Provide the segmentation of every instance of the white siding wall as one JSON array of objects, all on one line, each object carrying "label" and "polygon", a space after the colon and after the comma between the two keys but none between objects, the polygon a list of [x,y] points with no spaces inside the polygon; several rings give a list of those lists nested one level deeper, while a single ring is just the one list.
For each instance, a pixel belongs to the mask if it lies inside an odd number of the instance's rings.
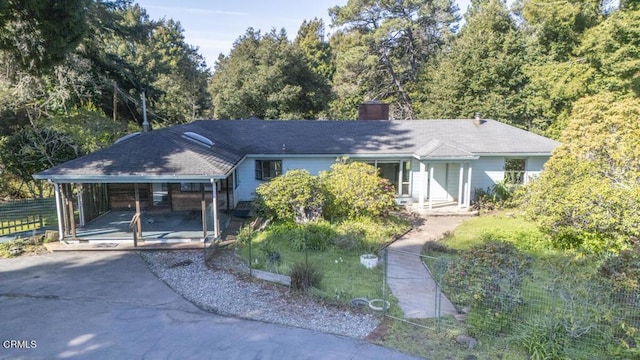
[{"label": "white siding wall", "polygon": [[259,159],[270,160],[282,160],[283,174],[290,170],[299,169],[306,169],[312,175],[318,175],[319,171],[330,170],[331,164],[335,163],[336,157],[318,158],[287,158],[274,156],[272,157],[247,157],[238,167],[238,179],[239,183],[236,192],[239,201],[250,201],[254,199],[256,195],[254,190],[263,182],[255,179],[255,160]]},{"label": "white siding wall", "polygon": [[[485,190],[504,178],[504,170],[505,157],[481,157],[480,159],[470,162],[472,168],[472,184],[471,195],[478,188]],[[254,199],[256,187],[262,182],[255,179],[255,157],[248,157],[238,166],[238,188],[236,192],[238,201],[249,201]],[[305,169],[313,175],[317,175],[321,171],[330,170],[331,165],[335,162],[336,157],[316,158],[297,157],[293,158],[280,158],[276,156],[260,158],[267,160],[276,160],[281,159],[284,172],[295,169]],[[424,185],[420,173],[420,162],[412,158],[411,163],[411,197],[414,202],[419,202],[420,187]],[[446,178],[446,189],[453,199],[457,199],[459,179],[459,163],[449,163]],[[527,176],[536,176],[541,172],[542,168],[548,157],[529,157],[526,161]],[[446,165],[442,163],[433,163],[437,165],[435,171],[442,171]],[[428,177],[428,165],[425,165],[425,182]]]},{"label": "white siding wall", "polygon": [[527,181],[531,178],[535,178],[535,177],[539,176],[543,169],[544,165],[549,158],[550,157],[546,156],[542,157],[528,157],[525,163],[525,168],[526,172],[525,181]]},{"label": "white siding wall", "polygon": [[471,194],[473,198],[474,189],[479,189],[486,190],[494,185],[495,183],[504,179],[504,171],[505,157],[481,157],[480,159],[471,162],[472,170],[472,175]]}]

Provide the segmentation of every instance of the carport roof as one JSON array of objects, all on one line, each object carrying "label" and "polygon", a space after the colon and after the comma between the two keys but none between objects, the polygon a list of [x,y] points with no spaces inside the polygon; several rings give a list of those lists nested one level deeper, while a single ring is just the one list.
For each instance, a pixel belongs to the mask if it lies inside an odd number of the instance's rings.
[{"label": "carport roof", "polygon": [[[444,120],[413,120],[401,121],[379,120],[340,121],[330,120],[305,120],[291,121],[250,119],[246,120],[200,120],[187,124],[160,129],[130,137],[101,150],[54,167],[34,175],[35,179],[49,179],[60,182],[196,182],[226,177],[245,156],[285,157],[290,156],[389,156],[401,158],[412,157],[423,159],[473,159],[483,155],[501,155],[514,156],[549,155],[559,143],[555,141],[515,127],[492,120],[482,120],[481,125],[470,119]],[[183,135],[188,132],[196,133],[214,142],[211,147]]]}]

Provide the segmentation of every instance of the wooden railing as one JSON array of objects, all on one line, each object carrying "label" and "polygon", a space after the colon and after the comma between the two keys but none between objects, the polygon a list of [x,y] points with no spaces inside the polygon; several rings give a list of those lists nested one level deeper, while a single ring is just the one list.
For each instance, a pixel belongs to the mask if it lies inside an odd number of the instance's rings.
[{"label": "wooden railing", "polygon": [[512,170],[510,171],[505,171],[504,174],[504,182],[507,184],[524,184],[525,182],[525,176],[526,172],[524,171],[516,171]]},{"label": "wooden railing", "polygon": [[140,215],[140,213],[135,213],[132,218],[129,225],[129,228],[133,230],[133,237],[134,247],[137,247],[138,237],[142,235],[139,233],[141,228]]}]

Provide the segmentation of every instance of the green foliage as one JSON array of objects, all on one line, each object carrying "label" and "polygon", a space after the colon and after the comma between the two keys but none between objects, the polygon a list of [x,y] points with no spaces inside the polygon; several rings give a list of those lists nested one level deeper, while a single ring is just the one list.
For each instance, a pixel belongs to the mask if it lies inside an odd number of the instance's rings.
[{"label": "green foliage", "polygon": [[309,263],[295,263],[292,267],[290,272],[291,284],[291,288],[295,290],[302,291],[306,291],[312,288],[319,288],[323,277],[323,273],[316,265]]},{"label": "green foliage", "polygon": [[525,349],[531,360],[557,360],[568,359],[563,355],[565,348],[569,345],[565,330],[561,323],[548,317],[539,317],[537,318],[531,318],[524,322],[516,324],[516,332],[518,335],[512,340],[518,345]]},{"label": "green foliage", "polygon": [[[335,6],[329,10],[333,26],[340,27],[347,35],[348,41],[340,44],[355,44],[354,48],[346,48],[340,47],[335,50],[339,57],[336,62],[336,76],[334,80],[334,87],[338,96],[334,109],[342,113],[347,111],[338,104],[342,101],[353,102],[353,94],[362,95],[368,100],[373,99],[385,100],[392,103],[392,119],[414,119],[413,102],[411,88],[415,86],[421,69],[428,63],[444,43],[444,39],[454,27],[454,23],[458,20],[455,14],[456,8],[449,2],[413,0],[405,0],[389,2],[352,0],[343,6]],[[347,92],[347,86],[353,90]]]},{"label": "green foliage", "polygon": [[621,251],[619,254],[610,254],[605,256],[604,260],[598,269],[598,273],[602,276],[610,280],[614,289],[624,293],[640,291],[640,252],[637,244],[635,248]]},{"label": "green foliage", "polygon": [[275,29],[263,36],[260,32],[249,28],[246,33],[235,42],[230,54],[218,58],[209,86],[209,91],[213,99],[214,117],[220,119],[235,119],[248,118],[253,116],[264,119],[314,119],[326,107],[330,94],[328,79],[324,78],[318,67],[312,68],[306,55],[311,55],[311,49],[292,45],[283,30],[277,34]]},{"label": "green foliage", "polygon": [[498,321],[498,317],[502,316],[502,312],[508,313],[515,310],[522,302],[521,286],[524,280],[531,275],[531,257],[519,251],[510,243],[490,240],[461,253],[459,257],[449,264],[443,277],[443,285],[450,299],[457,305],[461,307],[470,305],[472,309],[476,307],[483,309],[496,309],[495,312],[499,314],[494,321]]},{"label": "green foliage", "polygon": [[88,29],[86,8],[93,6],[93,2],[89,0],[43,0],[41,1],[0,1],[0,49],[7,50],[21,69],[34,73],[48,71],[55,65],[64,61],[67,54],[74,50],[83,38]]},{"label": "green foliage", "polygon": [[448,50],[440,53],[436,61],[421,72],[421,79],[416,96],[419,100],[418,113],[421,118],[472,118],[476,112],[480,112],[484,117],[524,127],[526,104],[522,91],[527,81],[523,68],[526,48],[523,34],[518,28],[503,1],[497,0],[475,2],[466,17],[465,23]]},{"label": "green foliage", "polygon": [[636,120],[640,115],[640,107],[634,98],[617,98],[609,93],[583,99],[575,105],[571,121],[563,134],[562,144],[547,163],[541,177],[531,185],[526,198],[527,214],[539,223],[542,229],[553,236],[555,245],[561,248],[575,248],[581,251],[599,253],[626,247],[631,238],[640,235],[637,225],[640,221],[640,151],[637,145],[640,134],[640,123]]},{"label": "green foliage", "polygon": [[343,160],[333,164],[330,172],[324,172],[320,175],[322,183],[328,194],[328,201],[324,215],[328,218],[355,218],[361,216],[375,217],[387,214],[394,206],[394,190],[387,180],[380,177],[376,168],[371,165],[361,162],[347,162]]},{"label": "green foliage", "polygon": [[115,121],[111,118],[107,117],[102,111],[97,109],[92,103],[90,103],[80,108],[74,109],[66,114],[55,115],[43,121],[43,126],[55,129],[68,136],[77,144],[80,146],[80,154],[90,153],[112,145],[115,141],[126,133],[126,123]]},{"label": "green foliage", "polygon": [[262,242],[276,241],[287,244],[292,250],[301,251],[306,250],[325,251],[332,242],[335,235],[335,231],[331,225],[325,221],[302,224],[284,223],[272,224],[260,237]]},{"label": "green foliage", "polygon": [[253,226],[249,225],[245,225],[240,228],[236,238],[239,243],[243,245],[247,245],[252,241],[256,234],[255,230],[254,230]]},{"label": "green foliage", "polygon": [[43,197],[43,183],[32,180],[32,175],[53,166],[75,158],[80,155],[79,146],[69,137],[55,130],[47,128],[40,128],[26,127],[11,136],[0,138],[0,161],[4,170],[28,186],[30,192],[33,197]]},{"label": "green foliage", "polygon": [[287,221],[294,221],[297,223],[306,223],[318,220],[322,213],[323,207],[325,203],[325,195],[318,178],[309,174],[307,170],[289,170],[286,174],[279,176],[268,182],[260,184],[256,190],[256,192],[259,198],[258,203],[264,212],[268,215],[280,220]]},{"label": "green foliage", "polygon": [[498,309],[481,305],[473,307],[467,315],[465,320],[469,334],[475,337],[483,337],[489,334],[499,334],[507,332],[513,324],[513,317],[509,312],[509,310]]},{"label": "green foliage", "polygon": [[340,248],[358,250],[364,253],[374,253],[383,245],[391,241],[410,229],[410,225],[405,221],[393,216],[382,218],[360,217],[353,219],[344,219],[336,225],[336,234],[333,240],[334,244]]}]

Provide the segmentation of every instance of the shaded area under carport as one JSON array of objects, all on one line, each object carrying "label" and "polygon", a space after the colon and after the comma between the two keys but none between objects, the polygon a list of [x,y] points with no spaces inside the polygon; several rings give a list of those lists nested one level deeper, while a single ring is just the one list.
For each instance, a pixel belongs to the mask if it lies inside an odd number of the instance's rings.
[{"label": "shaded area under carport", "polygon": [[[138,243],[153,242],[187,242],[191,241],[202,242],[205,237],[203,228],[201,211],[146,212],[142,211],[141,217],[142,237],[138,239]],[[133,241],[134,230],[130,227],[131,221],[136,212],[133,211],[111,211],[76,229],[76,240],[82,242],[112,242]],[[229,216],[221,212],[220,216],[220,224],[226,224]],[[207,223],[207,236],[212,235],[211,225]],[[74,239],[66,239],[72,241]]]}]

